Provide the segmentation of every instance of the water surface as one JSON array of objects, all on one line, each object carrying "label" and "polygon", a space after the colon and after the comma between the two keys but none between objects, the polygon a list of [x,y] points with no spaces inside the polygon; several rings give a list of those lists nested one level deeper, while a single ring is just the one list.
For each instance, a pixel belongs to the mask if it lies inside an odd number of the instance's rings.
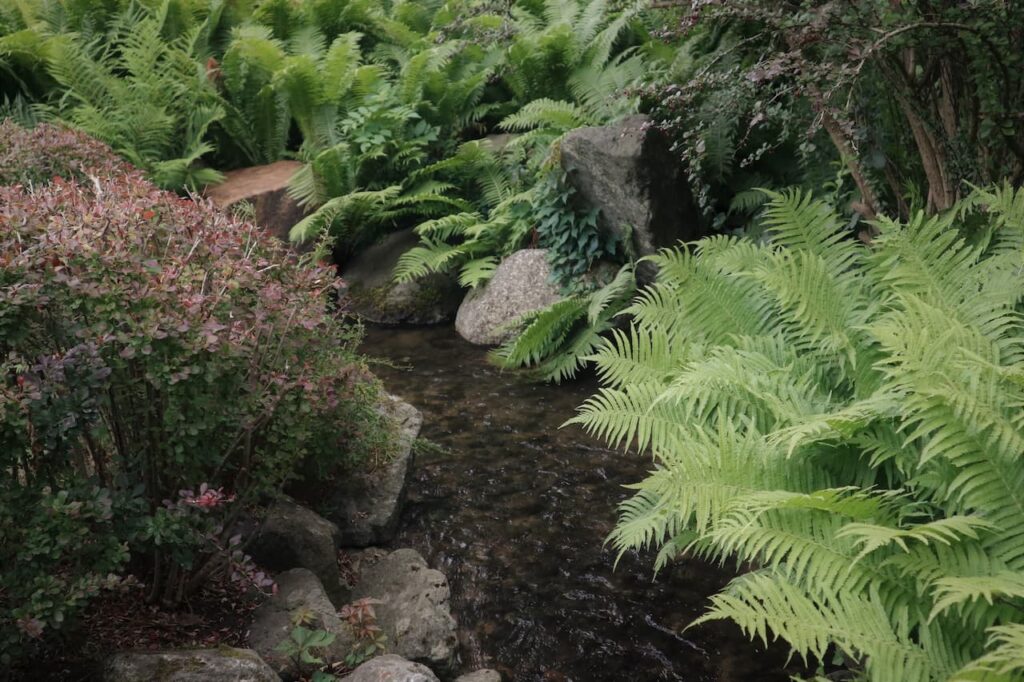
[{"label": "water surface", "polygon": [[710,596],[730,579],[729,571],[699,561],[681,560],[655,577],[652,573],[653,554],[627,554],[613,571],[615,553],[602,545],[615,521],[615,508],[628,494],[622,485],[640,480],[650,464],[642,457],[609,450],[574,427],[558,428],[597,386],[586,380],[560,386],[541,386],[488,365],[484,351],[461,340],[450,328],[368,330],[364,351],[399,366],[374,368],[389,390],[422,410],[425,421],[421,435],[448,450],[418,456],[400,533],[393,545],[415,547],[451,580],[453,613],[459,624],[463,671],[493,666],[514,682],[578,682],[667,680],[768,682],[788,680],[796,668],[786,668],[784,650],[765,651],[729,624],[711,624],[683,631],[704,609]]}]

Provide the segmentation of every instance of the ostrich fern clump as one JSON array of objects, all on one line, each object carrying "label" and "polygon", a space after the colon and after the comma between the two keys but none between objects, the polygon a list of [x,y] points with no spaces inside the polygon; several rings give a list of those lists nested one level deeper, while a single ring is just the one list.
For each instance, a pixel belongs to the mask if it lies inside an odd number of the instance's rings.
[{"label": "ostrich fern clump", "polygon": [[1024,192],[1006,188],[977,194],[953,213],[899,224],[884,219],[871,246],[849,239],[843,222],[824,204],[799,193],[772,194],[765,213],[769,239],[763,244],[730,237],[705,238],[690,252],[670,250],[657,255],[658,281],[635,299],[629,329],[614,331],[592,357],[606,386],[572,420],[613,444],[651,452],[655,468],[621,507],[620,522],[609,540],[621,551],[658,546],[658,569],[682,552],[755,567],[729,583],[699,621],[734,619],[751,637],[783,639],[802,656],[820,660],[833,648],[844,655],[862,680],[1018,680],[1024,672],[1024,350],[1020,301],[1024,290]]}]

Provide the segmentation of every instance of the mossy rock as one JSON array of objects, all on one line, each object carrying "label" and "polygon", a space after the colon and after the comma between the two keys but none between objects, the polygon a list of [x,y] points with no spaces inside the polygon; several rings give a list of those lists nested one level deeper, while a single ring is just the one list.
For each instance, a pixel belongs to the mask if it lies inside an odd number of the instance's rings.
[{"label": "mossy rock", "polygon": [[221,680],[225,682],[280,682],[280,677],[252,650],[222,646],[215,649],[195,649],[152,651],[128,651],[115,654],[106,664],[103,677],[104,682],[197,682],[205,680]]},{"label": "mossy rock", "polygon": [[348,285],[349,309],[370,323],[385,325],[430,325],[446,322],[454,318],[464,292],[453,277],[445,274],[433,273],[411,282],[397,284],[393,282],[392,274],[400,256],[420,243],[417,236],[411,229],[389,235],[355,256],[344,269],[342,277]]}]

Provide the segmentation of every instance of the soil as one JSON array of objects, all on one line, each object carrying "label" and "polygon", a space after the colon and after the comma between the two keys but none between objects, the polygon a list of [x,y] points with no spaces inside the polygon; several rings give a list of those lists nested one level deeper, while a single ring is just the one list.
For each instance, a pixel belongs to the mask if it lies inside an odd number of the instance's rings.
[{"label": "soil", "polygon": [[179,608],[169,608],[145,603],[144,587],[137,586],[121,592],[103,594],[92,601],[75,632],[59,646],[38,652],[31,670],[8,670],[12,680],[49,680],[55,682],[89,682],[100,679],[102,662],[115,651],[127,649],[155,650],[173,648],[209,648],[224,645],[244,648],[252,611],[263,601],[261,595],[243,590],[232,582],[211,583],[204,591]]}]

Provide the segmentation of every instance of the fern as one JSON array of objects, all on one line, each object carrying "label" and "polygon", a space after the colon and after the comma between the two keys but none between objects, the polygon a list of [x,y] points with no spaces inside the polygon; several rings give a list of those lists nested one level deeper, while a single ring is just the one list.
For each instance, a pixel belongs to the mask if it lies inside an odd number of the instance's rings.
[{"label": "fern", "polygon": [[106,36],[90,39],[72,32],[50,41],[49,72],[65,91],[50,113],[104,141],[136,165],[149,172],[157,183],[169,188],[196,188],[219,179],[221,174],[200,165],[200,159],[211,151],[205,140],[210,126],[226,114],[220,98],[200,67],[201,35],[217,15],[209,15],[205,23],[169,42],[163,35],[169,4],[166,0],[151,11],[131,10],[119,17]]},{"label": "fern", "polygon": [[625,265],[609,283],[589,293],[575,293],[541,310],[530,314],[523,322],[523,330],[516,337],[492,352],[491,359],[500,366],[507,368],[529,367],[531,373],[539,379],[558,383],[574,376],[586,364],[602,342],[603,334],[613,327],[612,321],[635,290],[636,283],[632,265]]},{"label": "fern", "polygon": [[478,141],[462,144],[455,154],[446,159],[421,169],[410,176],[408,182],[425,182],[426,178],[449,177],[454,182],[435,185],[454,190],[456,186],[476,188],[477,201],[472,203],[450,195],[444,200],[452,211],[421,223],[415,229],[422,239],[422,245],[411,250],[401,258],[394,274],[397,281],[409,281],[430,272],[455,272],[463,286],[476,287],[487,281],[493,273],[500,258],[519,248],[531,228],[532,192],[524,191],[519,179],[503,158]]},{"label": "fern", "polygon": [[[650,453],[655,468],[621,507],[619,524],[609,539],[619,552],[657,547],[656,569],[685,550],[712,560],[731,559],[761,567],[734,580],[694,625],[717,619],[731,619],[753,638],[785,640],[800,657],[822,660],[832,649],[844,653],[864,680],[948,680],[1015,679],[1023,669],[1021,615],[1024,602],[1024,438],[1020,288],[1024,281],[1018,248],[1024,228],[1024,191],[981,190],[948,215],[901,224],[882,219],[879,236],[870,247],[854,240],[828,206],[798,192],[768,193],[762,216],[768,237],[762,244],[724,236],[702,240],[691,251],[666,251],[655,257],[659,278],[625,310],[634,318],[627,329],[614,330],[590,356],[606,387],[585,403],[572,421],[613,445]],[[957,230],[958,220],[982,221],[980,239]]]}]

